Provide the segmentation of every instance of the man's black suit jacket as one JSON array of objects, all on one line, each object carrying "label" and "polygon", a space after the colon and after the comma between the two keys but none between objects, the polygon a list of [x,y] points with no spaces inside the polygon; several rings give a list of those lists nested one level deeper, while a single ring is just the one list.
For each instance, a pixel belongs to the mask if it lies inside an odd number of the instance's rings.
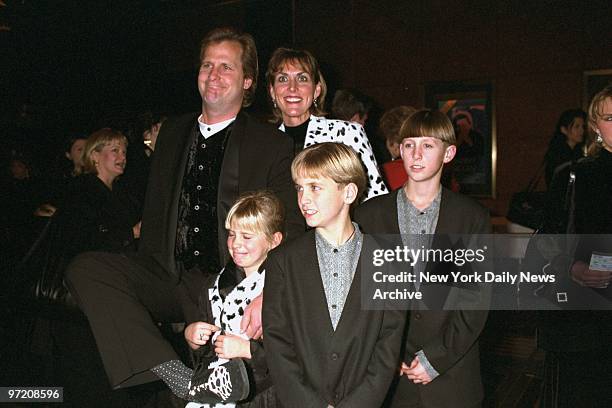
[{"label": "man's black suit jacket", "polygon": [[[423,408],[464,407],[472,407],[484,398],[481,384],[478,339],[488,316],[486,311],[437,310],[411,311],[403,359],[409,364],[417,351],[423,350],[428,360],[440,375],[427,385],[416,385],[405,377],[400,377],[398,385],[403,390],[397,391],[392,407],[410,406],[417,403]],[[488,211],[476,202],[466,197],[443,188],[437,225],[435,234],[485,234],[491,232]],[[355,219],[366,234],[399,234],[397,203],[397,194],[404,192],[401,188],[390,194],[371,199],[356,208]],[[411,398],[411,401],[399,401],[400,395],[402,399]]]},{"label": "man's black suit jacket", "polygon": [[318,262],[314,230],[310,230],[295,240],[280,247],[271,252],[266,263],[266,283],[264,289],[263,318],[267,362],[282,406],[288,408],[323,408],[330,404],[336,407],[369,408],[381,406],[398,367],[403,329],[406,320],[404,311],[385,311],[361,310],[361,263],[367,261],[363,249],[341,317],[335,332],[332,325]]},{"label": "man's black suit jacket", "polygon": [[[227,234],[225,220],[228,211],[240,194],[259,189],[269,189],[278,196],[285,206],[287,220],[285,225],[290,237],[304,232],[304,222],[298,210],[295,189],[291,178],[290,167],[293,157],[293,145],[291,139],[271,125],[259,122],[244,112],[239,112],[233,126],[226,146],[219,182],[217,208],[219,247],[222,265],[227,262],[229,255],[226,245]],[[165,121],[160,131],[151,166],[142,220],[142,230],[138,258],[164,279],[180,280],[174,257],[179,199],[189,150],[194,136],[200,133],[192,131],[197,125],[198,114],[194,113]]]}]

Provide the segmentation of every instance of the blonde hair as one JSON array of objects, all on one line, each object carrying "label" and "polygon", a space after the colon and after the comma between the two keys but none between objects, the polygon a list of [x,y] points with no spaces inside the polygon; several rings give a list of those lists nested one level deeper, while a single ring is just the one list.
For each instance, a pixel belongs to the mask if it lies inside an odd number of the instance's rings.
[{"label": "blonde hair", "polygon": [[[608,85],[594,96],[589,106],[588,111],[588,118],[589,126],[594,132],[597,128],[597,120],[601,118],[604,112],[602,110],[605,103],[608,98],[612,101],[612,85]],[[587,153],[590,156],[597,156],[602,148],[601,144],[596,142],[592,142],[589,147]]]},{"label": "blonde hair", "polygon": [[275,232],[283,232],[284,220],[284,209],[280,200],[272,193],[268,191],[256,191],[243,194],[239,198],[230,209],[226,218],[225,224],[225,228],[229,230],[233,224],[237,227],[255,233],[265,235],[268,241],[272,242]]},{"label": "blonde hair", "polygon": [[[268,87],[273,87],[275,83],[275,76],[285,65],[290,63],[302,69],[310,75],[315,87],[319,85],[321,89],[320,94],[310,107],[310,113],[317,116],[323,116],[326,114],[324,107],[327,90],[326,83],[317,60],[309,51],[305,50],[293,49],[280,47],[275,50],[270,58],[266,73]],[[277,121],[282,121],[282,114],[279,108],[272,106],[273,115]]]},{"label": "blonde hair", "polygon": [[367,184],[367,180],[363,165],[356,152],[350,147],[340,143],[327,142],[325,143],[316,144],[305,149],[296,156],[292,163],[291,168],[292,177],[294,181],[300,176],[313,177],[327,177],[342,186],[352,183],[356,185],[358,190],[356,199],[353,204],[358,203],[361,196],[364,192]]},{"label": "blonde hair", "polygon": [[109,128],[103,128],[91,134],[87,139],[83,152],[83,172],[86,173],[97,174],[97,170],[92,158],[93,152],[101,152],[104,147],[116,141],[123,143],[127,147],[128,143],[127,139],[120,131]]},{"label": "blonde hair", "polygon": [[439,111],[427,109],[423,109],[414,113],[407,118],[402,125],[400,131],[400,136],[401,140],[407,138],[430,137],[440,140],[448,145],[456,145],[456,138],[453,126],[447,115]]}]

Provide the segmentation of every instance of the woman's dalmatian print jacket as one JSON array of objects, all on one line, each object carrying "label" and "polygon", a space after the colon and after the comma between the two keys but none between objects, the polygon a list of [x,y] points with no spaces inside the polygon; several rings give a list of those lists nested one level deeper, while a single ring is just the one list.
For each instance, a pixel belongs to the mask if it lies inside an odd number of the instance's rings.
[{"label": "woman's dalmatian print jacket", "polygon": [[[364,195],[364,201],[376,196],[387,194],[388,190],[379,171],[377,163],[371,146],[363,128],[359,123],[344,121],[311,115],[308,126],[306,135],[304,148],[319,143],[329,142],[342,143],[353,148],[359,154],[360,158],[366,169],[368,182],[367,189]],[[284,125],[280,125],[279,129],[284,131]]]}]

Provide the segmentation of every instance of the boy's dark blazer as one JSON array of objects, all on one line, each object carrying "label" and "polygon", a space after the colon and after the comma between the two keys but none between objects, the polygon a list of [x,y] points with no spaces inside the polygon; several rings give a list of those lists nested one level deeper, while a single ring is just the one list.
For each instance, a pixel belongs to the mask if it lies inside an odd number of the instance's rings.
[{"label": "boy's dark blazer", "polygon": [[[271,125],[259,122],[241,110],[232,126],[225,150],[219,182],[217,206],[219,252],[222,264],[226,263],[229,257],[226,246],[227,232],[225,228],[225,220],[228,210],[241,193],[261,189],[268,189],[276,193],[285,206],[287,218],[287,227],[290,236],[304,232],[304,222],[298,210],[295,190],[290,175],[290,167],[293,156],[293,147],[291,139]],[[151,258],[155,261],[150,269],[162,275],[162,278],[178,280],[180,274],[175,265],[174,254],[179,200],[187,158],[194,137],[198,137],[197,120],[199,113],[192,113],[173,119],[166,120],[160,130],[157,146],[153,155],[144,208],[141,237],[139,247],[139,258],[149,264]]]},{"label": "boy's dark blazer", "polygon": [[318,262],[314,229],[271,252],[265,265],[266,279],[264,291],[263,320],[267,362],[282,406],[289,408],[326,407],[328,403],[336,407],[380,407],[398,368],[403,328],[406,320],[406,313],[401,311],[374,311],[361,309],[361,261],[365,262],[363,251],[336,332],[332,327]]},{"label": "boy's dark blazer", "polygon": [[[391,403],[391,407],[417,406],[425,408],[464,407],[472,407],[482,401],[483,393],[480,375],[480,368],[478,338],[484,326],[487,316],[487,311],[463,311],[426,310],[411,312],[408,325],[403,360],[409,364],[417,351],[423,350],[428,360],[440,375],[427,385],[418,385],[404,377],[399,378]],[[488,211],[473,200],[442,187],[442,193],[438,220],[435,233],[440,234],[485,234],[490,232],[490,221]],[[397,194],[404,192],[401,188],[390,194],[371,199],[357,207],[355,213],[355,220],[366,234],[399,234],[397,203]]]}]

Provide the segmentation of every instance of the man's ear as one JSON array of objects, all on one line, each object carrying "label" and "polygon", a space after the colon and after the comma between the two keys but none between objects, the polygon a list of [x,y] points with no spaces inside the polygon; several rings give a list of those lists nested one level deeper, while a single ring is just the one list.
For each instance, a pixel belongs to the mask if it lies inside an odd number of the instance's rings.
[{"label": "man's ear", "polygon": [[568,136],[568,128],[564,126],[561,126],[560,129],[561,133],[566,136]]},{"label": "man's ear", "polygon": [[69,152],[65,152],[65,156],[68,160],[72,160]]},{"label": "man's ear", "polygon": [[245,89],[246,90],[250,88],[253,82],[253,79],[251,78],[245,78],[244,81],[243,85],[243,89]]},{"label": "man's ear", "polygon": [[443,162],[446,163],[450,163],[448,162],[452,161],[456,154],[456,146],[454,145],[449,145],[445,150]]},{"label": "man's ear", "polygon": [[283,234],[280,232],[275,232],[272,237],[271,245],[270,249],[272,249],[278,246],[282,242]]},{"label": "man's ear", "polygon": [[355,183],[348,183],[344,188],[344,200],[345,204],[351,205],[356,199],[357,197],[358,189]]}]

